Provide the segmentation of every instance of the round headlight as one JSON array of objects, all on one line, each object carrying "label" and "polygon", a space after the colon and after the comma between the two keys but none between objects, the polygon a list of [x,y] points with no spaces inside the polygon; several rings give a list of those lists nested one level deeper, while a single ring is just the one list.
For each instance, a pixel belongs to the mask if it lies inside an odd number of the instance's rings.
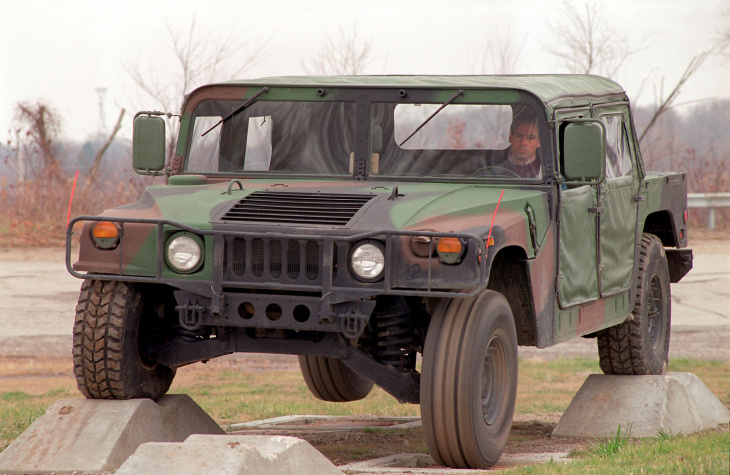
[{"label": "round headlight", "polygon": [[173,270],[182,273],[189,273],[198,269],[202,263],[203,258],[202,245],[202,241],[196,236],[182,233],[178,233],[169,239],[166,246],[165,256],[167,262]]},{"label": "round headlight", "polygon": [[384,246],[377,242],[369,241],[355,246],[350,255],[350,266],[352,271],[358,279],[369,282],[375,281],[382,278],[385,265]]}]

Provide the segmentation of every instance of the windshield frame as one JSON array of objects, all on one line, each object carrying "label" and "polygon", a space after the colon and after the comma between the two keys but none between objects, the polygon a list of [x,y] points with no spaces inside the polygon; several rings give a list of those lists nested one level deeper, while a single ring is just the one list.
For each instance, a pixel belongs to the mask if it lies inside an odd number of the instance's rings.
[{"label": "windshield frame", "polygon": [[[245,87],[231,85],[217,85],[225,90],[238,90],[238,94],[209,93],[194,98],[185,104],[181,121],[177,155],[182,159],[181,173],[202,175],[213,178],[236,178],[251,179],[262,178],[309,179],[313,178],[416,182],[448,182],[481,183],[507,180],[516,184],[533,184],[554,181],[554,156],[553,137],[543,103],[531,93],[519,89],[507,88],[409,88],[375,87],[369,88],[349,87],[323,88],[267,86],[263,84]],[[416,104],[431,104],[442,105],[460,90],[465,92],[452,100],[452,104],[504,105],[523,103],[536,112],[539,121],[542,165],[542,177],[513,179],[503,176],[486,176],[474,177],[453,175],[448,177],[428,176],[393,176],[371,174],[369,168],[371,152],[371,116],[373,103]],[[346,102],[355,103],[354,163],[352,174],[337,174],[333,175],[286,173],[270,170],[263,172],[240,171],[226,172],[204,171],[190,171],[186,168],[192,146],[193,112],[200,103],[210,100],[235,100],[242,104],[263,87],[269,87],[269,92],[257,98],[255,102]]]}]

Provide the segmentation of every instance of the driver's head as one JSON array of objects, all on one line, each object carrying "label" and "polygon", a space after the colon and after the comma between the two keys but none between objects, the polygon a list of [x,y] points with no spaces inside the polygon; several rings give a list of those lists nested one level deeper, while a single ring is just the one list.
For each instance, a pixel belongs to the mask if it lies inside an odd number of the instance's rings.
[{"label": "driver's head", "polygon": [[513,119],[510,129],[509,141],[511,146],[511,155],[513,160],[519,164],[525,164],[530,162],[536,155],[536,150],[540,147],[539,130],[537,115],[530,108],[524,107],[517,111]]}]

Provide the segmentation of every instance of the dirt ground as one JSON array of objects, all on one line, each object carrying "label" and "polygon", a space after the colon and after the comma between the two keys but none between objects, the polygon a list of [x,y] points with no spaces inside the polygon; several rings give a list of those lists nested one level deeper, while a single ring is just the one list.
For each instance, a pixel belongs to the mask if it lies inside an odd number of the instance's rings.
[{"label": "dirt ground", "polygon": [[[5,338],[0,346],[0,392],[21,391],[30,394],[43,394],[52,389],[66,388],[76,395],[76,387],[72,369],[70,337],[37,336],[30,338]],[[400,453],[426,453],[421,428],[405,430],[350,431],[338,432],[289,432],[285,434],[304,438],[338,465]],[[588,439],[551,439],[549,435],[560,418],[560,414],[546,416],[522,415],[516,416],[505,453],[549,453],[568,452],[588,446],[595,441]],[[700,359],[730,361],[728,346],[730,339],[730,328],[722,327],[711,329],[684,327],[671,334],[670,358],[682,357]],[[203,371],[229,370],[258,371],[298,370],[296,357],[272,355],[231,355],[213,360],[206,365],[192,365],[179,371],[176,381],[183,383],[194,380]],[[547,349],[520,348],[520,358],[550,359],[580,356],[597,359],[596,340],[580,339]],[[724,233],[704,234],[690,244],[698,253],[726,255],[730,253],[730,243]],[[59,257],[60,249],[35,249],[24,253],[27,259],[42,262]],[[0,249],[0,262],[16,260],[18,256],[14,250]]]},{"label": "dirt ground", "polygon": [[[269,435],[288,435],[305,439],[337,465],[341,465],[401,453],[427,453],[421,428],[402,430],[361,430],[322,432],[296,431],[267,431]],[[22,391],[29,394],[41,394],[61,388],[67,389],[73,394],[77,394],[70,355],[66,357],[58,355],[30,357],[22,351],[15,355],[9,355],[7,346],[0,357],[0,393],[12,391]],[[583,448],[595,441],[589,439],[550,439],[550,433],[560,418],[559,414],[542,416],[534,415],[516,415],[505,452],[510,454],[525,453],[560,453]],[[273,355],[231,355],[210,361],[207,365],[193,365],[180,369],[175,382],[182,384],[191,383],[205,373],[219,370],[264,371],[270,372],[285,370],[299,371],[296,357]],[[259,431],[239,431],[238,433],[263,433]]]}]

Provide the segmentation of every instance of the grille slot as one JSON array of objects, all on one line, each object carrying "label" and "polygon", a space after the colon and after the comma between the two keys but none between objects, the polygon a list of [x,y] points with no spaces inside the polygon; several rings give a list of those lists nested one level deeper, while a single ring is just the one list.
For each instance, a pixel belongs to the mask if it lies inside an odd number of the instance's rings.
[{"label": "grille slot", "polygon": [[360,209],[376,195],[370,194],[361,195],[353,194],[300,193],[257,191],[242,199],[227,211],[220,220],[228,222],[258,222],[284,224],[345,226]]},{"label": "grille slot", "polygon": [[233,262],[232,269],[235,276],[240,277],[244,276],[245,272],[246,262],[246,244],[245,240],[241,239],[234,239],[233,244]]},{"label": "grille slot", "polygon": [[321,273],[323,243],[315,240],[247,238],[233,237],[224,240],[224,251],[231,247],[230,263],[227,257],[224,261],[225,271],[235,279],[245,281],[271,280],[278,281],[286,280],[313,283],[321,278]]}]

